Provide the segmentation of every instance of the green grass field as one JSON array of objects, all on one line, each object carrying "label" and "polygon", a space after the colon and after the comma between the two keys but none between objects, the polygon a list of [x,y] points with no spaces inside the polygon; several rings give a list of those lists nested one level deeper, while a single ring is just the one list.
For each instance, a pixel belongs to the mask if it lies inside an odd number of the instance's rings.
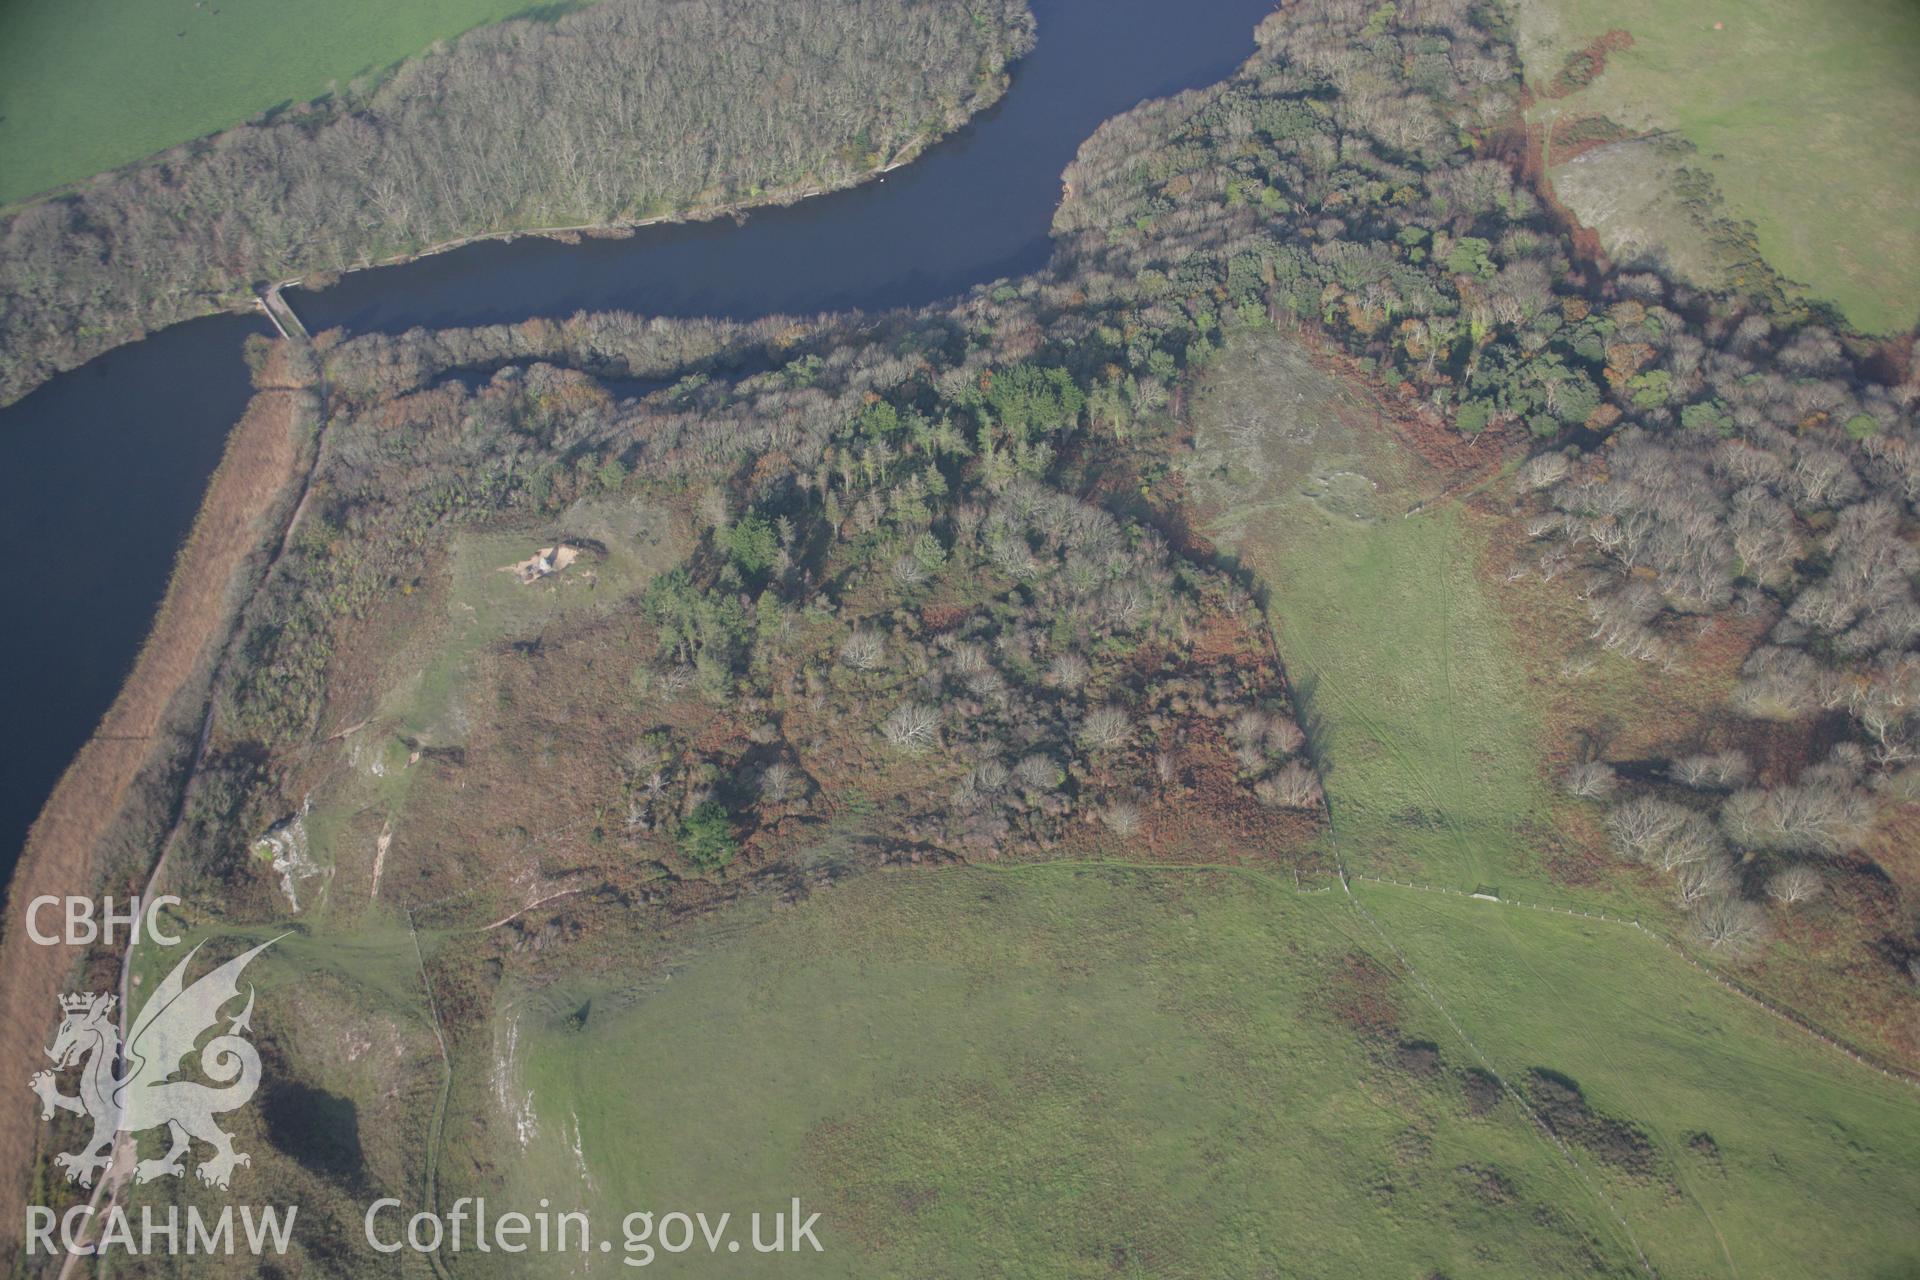
[{"label": "green grass field", "polygon": [[1457,508],[1406,519],[1397,514],[1365,527],[1323,516],[1311,533],[1288,542],[1270,587],[1291,674],[1311,692],[1329,766],[1326,777],[1340,840],[1365,862],[1377,859],[1467,888],[1485,885],[1510,889],[1532,870],[1525,862],[1527,832],[1545,817],[1516,664],[1476,579],[1474,534]]},{"label": "green grass field", "polygon": [[[1197,401],[1195,451],[1188,478],[1218,514],[1210,532],[1262,577],[1288,673],[1308,699],[1346,865],[1459,890],[1486,884],[1508,897],[1666,915],[1623,880],[1582,892],[1555,882],[1539,860],[1555,818],[1540,767],[1542,696],[1528,687],[1509,626],[1480,575],[1484,518],[1437,494],[1437,482],[1356,399],[1283,339],[1249,335],[1228,349]],[[1912,1090],[1850,1066],[1835,1052],[1710,983],[1661,941],[1628,926],[1361,882],[1355,889],[1385,934],[1491,1065],[1512,1080],[1539,1066],[1579,1080],[1594,1108],[1640,1126],[1668,1172],[1648,1182],[1586,1163],[1663,1275],[1901,1275],[1920,1262],[1913,1236],[1900,1228],[1920,1202],[1920,1162],[1898,1144],[1873,1136],[1915,1123]],[[1604,656],[1595,674],[1630,707],[1641,670]],[[1708,1134],[1718,1155],[1703,1159],[1697,1135]],[[1848,1226],[1831,1232],[1810,1205]]]},{"label": "green grass field", "polygon": [[1548,823],[1530,700],[1505,633],[1477,578],[1478,536],[1465,512],[1444,502],[1411,517],[1405,513],[1439,488],[1334,380],[1314,369],[1299,349],[1282,341],[1251,339],[1237,343],[1211,374],[1200,398],[1189,478],[1202,501],[1221,512],[1208,533],[1238,554],[1270,592],[1270,614],[1290,679],[1308,708],[1343,854],[1354,868],[1386,874],[1410,874],[1469,890],[1486,885],[1509,891],[1542,883],[1527,837]]},{"label": "green grass field", "polygon": [[1662,1276],[1896,1277],[1920,1270],[1920,1237],[1911,1229],[1920,1195],[1920,1093],[1841,1057],[1774,1016],[1714,985],[1653,938],[1624,925],[1574,919],[1393,888],[1362,886],[1365,905],[1490,1061],[1509,1078],[1541,1065],[1578,1080],[1594,1109],[1633,1121],[1651,1139],[1666,1177],[1627,1178],[1590,1163]]},{"label": "green grass field", "polygon": [[181,142],[232,126],[279,104],[311,100],[368,73],[377,73],[441,40],[533,8],[524,0],[413,0],[400,4],[368,0],[305,5],[279,0],[12,0],[0,8],[0,203],[10,202],[134,161]]},{"label": "green grass field", "polygon": [[[474,659],[490,646],[538,636],[545,628],[622,608],[657,573],[678,562],[688,548],[657,505],[626,495],[582,499],[550,523],[512,529],[464,532],[451,541],[445,625],[423,638],[417,666],[399,680],[381,709],[399,731],[442,746],[465,741],[464,693]],[[526,585],[502,569],[566,538],[593,540],[606,548],[606,558],[589,557],[555,576]]]},{"label": "green grass field", "polygon": [[1805,286],[1812,297],[1835,302],[1854,324],[1869,332],[1905,331],[1920,319],[1920,227],[1912,213],[1920,204],[1920,137],[1911,126],[1920,109],[1920,7],[1907,0],[1760,0],[1716,7],[1641,0],[1516,0],[1512,7],[1529,80],[1543,85],[1557,74],[1569,54],[1611,29],[1624,28],[1634,36],[1634,47],[1611,56],[1603,76],[1569,98],[1537,105],[1534,115],[1602,114],[1633,130],[1674,130],[1698,147],[1696,161],[1715,177],[1734,216],[1754,224],[1760,250],[1777,271]]},{"label": "green grass field", "polygon": [[[576,1200],[604,1222],[631,1208],[766,1211],[795,1195],[822,1215],[823,1256],[783,1260],[797,1276],[1417,1275],[1538,1276],[1590,1258],[1596,1274],[1630,1275],[1630,1257],[1588,1214],[1574,1176],[1512,1108],[1471,1117],[1454,1077],[1404,1072],[1332,1012],[1326,992],[1369,945],[1355,913],[1333,894],[1301,895],[1277,881],[1228,873],[1151,874],[1056,865],[1005,872],[966,870],[866,878],[776,917],[722,919],[658,969],[650,983],[532,998],[519,1007],[508,1100],[529,1099],[537,1131],[498,1195]],[[1514,1190],[1506,1202],[1478,1195],[1462,1166],[1498,1167]],[[1438,1025],[1415,1001],[1404,1006],[1404,1034],[1434,1037]],[[698,1259],[699,1275],[748,1274],[748,1264]],[[567,1019],[592,996],[584,1026]]]},{"label": "green grass field", "polygon": [[[775,916],[749,906],[706,922],[609,982],[523,996],[504,1015],[492,1057],[469,1059],[448,1132],[487,1136],[489,1177],[443,1175],[442,1198],[483,1191],[500,1204],[546,1198],[589,1210],[602,1234],[631,1209],[765,1212],[795,1196],[822,1215],[823,1256],[783,1260],[797,1276],[1638,1275],[1637,1246],[1664,1276],[1899,1276],[1919,1260],[1908,1225],[1920,1191],[1920,1107],[1903,1087],[1853,1065],[1720,988],[1636,930],[1398,889],[1364,889],[1363,900],[1420,972],[1418,983],[1341,893],[1305,893],[1259,874],[1101,869],[1056,865],[870,876]],[[1468,1103],[1467,1072],[1488,1066],[1523,1086],[1532,1067],[1573,1078],[1595,1112],[1639,1130],[1652,1146],[1651,1169],[1632,1173],[1577,1142],[1569,1160],[1508,1097],[1483,1112]],[[689,1256],[681,1261],[701,1275],[748,1274],[759,1263]],[[1398,1045],[1435,1044],[1438,1061],[1412,1068]],[[550,1259],[552,1274],[585,1273],[592,1259]]]}]

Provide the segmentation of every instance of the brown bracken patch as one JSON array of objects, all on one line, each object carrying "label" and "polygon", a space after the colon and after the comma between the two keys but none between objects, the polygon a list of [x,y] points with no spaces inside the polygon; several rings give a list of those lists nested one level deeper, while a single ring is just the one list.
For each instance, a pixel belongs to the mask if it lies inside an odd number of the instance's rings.
[{"label": "brown bracken patch", "polygon": [[1350,952],[1337,961],[1320,994],[1329,1012],[1355,1030],[1364,1040],[1384,1042],[1397,1034],[1399,1008],[1393,989],[1393,975],[1374,958],[1362,952]]},{"label": "brown bracken patch", "polygon": [[1539,91],[1541,96],[1551,99],[1564,98],[1588,86],[1604,72],[1610,55],[1631,47],[1634,43],[1634,37],[1625,29],[1615,28],[1594,39],[1587,45],[1569,55],[1553,79]]}]

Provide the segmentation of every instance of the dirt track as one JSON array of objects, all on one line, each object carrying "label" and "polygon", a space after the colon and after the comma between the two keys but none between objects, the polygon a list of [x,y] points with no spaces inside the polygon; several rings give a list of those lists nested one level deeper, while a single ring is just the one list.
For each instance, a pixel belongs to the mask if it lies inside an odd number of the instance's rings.
[{"label": "dirt track", "polygon": [[[32,943],[22,926],[27,902],[37,895],[95,894],[135,781],[154,756],[200,725],[207,681],[231,631],[239,588],[280,533],[268,520],[288,502],[300,479],[309,444],[310,392],[275,376],[284,366],[278,346],[262,378],[269,388],[256,393],[231,437],[176,567],[160,611],[120,695],[61,779],[31,830],[11,885],[0,935],[0,963],[8,979],[0,988],[0,1063],[25,1081],[57,1022],[57,1000],[85,956],[86,948]],[[41,1125],[37,1111],[25,1103],[0,1110],[0,1168],[8,1171],[0,1197],[0,1242],[16,1242]]]}]

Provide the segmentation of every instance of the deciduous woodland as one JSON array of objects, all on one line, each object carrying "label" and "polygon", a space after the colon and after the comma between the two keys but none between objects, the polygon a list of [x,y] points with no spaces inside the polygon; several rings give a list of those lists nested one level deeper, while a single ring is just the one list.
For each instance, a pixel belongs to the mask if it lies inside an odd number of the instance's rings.
[{"label": "deciduous woodland", "polygon": [[869,0],[800,6],[768,0],[610,0],[553,21],[519,20],[481,29],[406,63],[378,87],[299,107],[173,150],[7,216],[0,231],[0,403],[11,402],[51,375],[159,327],[237,304],[259,283],[366,265],[464,238],[528,228],[611,226],[799,195],[851,183],[952,129],[1003,91],[1006,65],[1031,44],[1031,18],[1018,0]]},{"label": "deciduous woodland", "polygon": [[[453,529],[576,523],[607,502],[679,512],[690,552],[637,593],[623,618],[548,631],[537,655],[507,655],[500,679],[573,684],[562,649],[612,655],[621,683],[596,715],[566,799],[569,854],[632,893],[712,893],[708,878],[779,874],[798,832],[830,818],[865,828],[875,860],[1000,859],[1111,836],[1229,858],[1295,855],[1318,824],[1319,791],[1265,625],[1245,586],[1161,532],[1165,511],[1141,494],[1171,422],[1164,413],[1136,429],[1090,412],[1072,352],[1088,334],[1064,284],[1035,285],[1031,303],[979,297],[961,305],[857,323],[645,324],[621,316],[321,345],[335,404],[313,512],[280,571],[249,608],[241,659],[220,705],[218,744],[189,814],[207,869],[243,897],[257,884],[245,848],[285,805],[286,786],[327,785],[295,760],[339,706],[340,645],[390,613],[395,583],[410,582]],[[522,856],[515,817],[485,807],[458,860],[439,857],[437,823],[395,828],[389,869],[485,900]],[[493,773],[522,729],[533,689],[476,702],[459,755],[423,760],[434,791]],[[681,377],[641,399],[619,399],[592,376],[531,357],[572,348],[597,368]],[[454,351],[503,366],[479,384],[444,376]],[[1061,322],[1047,337],[1020,315],[1037,305]]]}]

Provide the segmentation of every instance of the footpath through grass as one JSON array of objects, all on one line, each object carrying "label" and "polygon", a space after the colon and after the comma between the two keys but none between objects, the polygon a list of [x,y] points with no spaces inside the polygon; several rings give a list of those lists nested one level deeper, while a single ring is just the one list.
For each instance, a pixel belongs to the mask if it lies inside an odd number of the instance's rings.
[{"label": "footpath through grass", "polygon": [[0,7],[0,205],[143,158],[162,149],[232,126],[274,106],[308,101],[421,52],[434,42],[533,8],[524,0],[333,0],[325,4],[298,4],[288,0],[10,0]]},{"label": "footpath through grass", "polygon": [[1535,118],[1603,115],[1635,131],[1675,131],[1698,148],[1691,162],[1713,174],[1735,219],[1753,223],[1762,255],[1780,273],[1805,285],[1813,298],[1834,302],[1860,329],[1877,333],[1904,331],[1920,320],[1920,226],[1912,212],[1920,203],[1920,134],[1911,125],[1920,112],[1920,7],[1909,0],[1750,0],[1738,5],[1673,4],[1655,0],[1520,0],[1511,7],[1529,81],[1549,84],[1571,55],[1612,29],[1626,29],[1635,44],[1609,56],[1606,71],[1585,89],[1535,107]]}]

